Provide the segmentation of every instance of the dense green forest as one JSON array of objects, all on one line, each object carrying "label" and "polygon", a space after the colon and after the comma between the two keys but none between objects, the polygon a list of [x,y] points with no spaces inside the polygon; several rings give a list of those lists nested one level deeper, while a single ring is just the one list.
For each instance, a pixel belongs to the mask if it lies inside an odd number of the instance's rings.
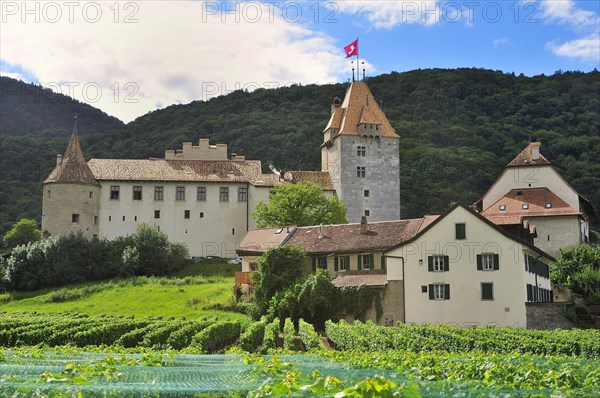
[{"label": "dense green forest", "polygon": [[[530,139],[542,141],[541,153],[549,159],[581,194],[591,200],[596,212],[600,208],[600,72],[558,72],[553,75],[529,77],[482,69],[429,69],[382,75],[367,79],[369,87],[382,106],[391,123],[400,135],[402,217],[407,218],[443,212],[453,201],[472,202],[481,196],[510,160],[526,146]],[[81,107],[85,105],[70,99],[50,102],[42,100],[35,106],[12,100],[2,113],[0,219],[0,233],[21,217],[41,218],[41,182],[53,167],[56,154],[64,151],[71,130],[73,113],[80,115],[79,131],[86,158],[133,158],[162,157],[165,149],[180,148],[181,142],[207,138],[213,143],[227,143],[230,151],[246,155],[250,159],[261,159],[266,171],[269,164],[285,170],[320,170],[320,149],[323,129],[328,121],[331,101],[336,96],[343,98],[346,84],[331,84],[262,89],[251,92],[237,91],[225,96],[183,105],[175,105],[147,114],[122,127],[118,121],[99,112],[86,119]]]}]

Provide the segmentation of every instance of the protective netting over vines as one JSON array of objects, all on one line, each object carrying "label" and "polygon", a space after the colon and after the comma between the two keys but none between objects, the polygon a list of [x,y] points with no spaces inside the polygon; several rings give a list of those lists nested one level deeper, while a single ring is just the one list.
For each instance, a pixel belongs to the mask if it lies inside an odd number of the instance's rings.
[{"label": "protective netting over vines", "polygon": [[[378,375],[383,376],[401,386],[405,385],[413,393],[405,396],[440,397],[452,396],[471,397],[508,397],[531,396],[541,397],[586,396],[599,396],[600,387],[578,389],[567,391],[537,390],[496,390],[474,389],[464,382],[409,380],[398,372],[380,369],[355,369],[347,363],[333,361],[317,355],[282,356],[280,363],[289,365],[266,369],[264,365],[246,364],[240,355],[196,355],[180,354],[154,357],[147,355],[134,354],[122,355],[117,354],[85,353],[63,354],[53,351],[34,354],[7,350],[0,359],[0,396],[26,397],[33,396],[68,397],[134,397],[243,396],[261,386],[274,383],[283,370],[293,369],[307,375],[317,370],[321,376],[331,375],[343,382],[344,386],[351,386],[367,378]],[[292,396],[318,396],[307,390],[295,392]]]}]

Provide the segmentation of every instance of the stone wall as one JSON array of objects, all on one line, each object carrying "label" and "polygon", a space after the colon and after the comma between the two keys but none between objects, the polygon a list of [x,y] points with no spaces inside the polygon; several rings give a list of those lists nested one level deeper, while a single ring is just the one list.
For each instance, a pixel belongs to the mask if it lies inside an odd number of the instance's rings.
[{"label": "stone wall", "polygon": [[562,329],[571,329],[577,327],[574,323],[566,318],[564,315],[567,303],[532,303],[526,303],[526,313],[527,321],[526,325],[527,329],[545,330]]}]

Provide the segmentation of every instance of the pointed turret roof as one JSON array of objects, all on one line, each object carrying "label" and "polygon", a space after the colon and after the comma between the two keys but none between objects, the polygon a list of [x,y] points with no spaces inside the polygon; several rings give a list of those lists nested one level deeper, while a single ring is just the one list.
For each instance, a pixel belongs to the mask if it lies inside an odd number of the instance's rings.
[{"label": "pointed turret roof", "polygon": [[339,129],[336,135],[359,135],[358,125],[362,123],[376,125],[380,125],[380,135],[383,137],[390,137],[399,138],[399,137],[378,105],[373,95],[365,82],[362,81],[352,82],[347,91],[343,103],[338,107],[333,112],[325,130],[330,128]]},{"label": "pointed turret roof", "polygon": [[77,131],[77,124],[75,119],[73,131],[66,150],[61,160],[56,166],[43,183],[78,183],[95,185],[99,185],[94,175],[86,163],[79,141]]},{"label": "pointed turret roof", "polygon": [[530,166],[549,165],[551,164],[545,157],[540,154],[539,149],[542,143],[538,142],[531,142],[523,151],[508,164],[508,167],[526,166]]}]

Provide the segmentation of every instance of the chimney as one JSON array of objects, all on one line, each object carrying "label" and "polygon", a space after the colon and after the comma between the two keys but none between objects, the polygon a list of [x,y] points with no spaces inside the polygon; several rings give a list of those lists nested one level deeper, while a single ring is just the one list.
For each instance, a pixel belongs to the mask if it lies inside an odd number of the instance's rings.
[{"label": "chimney", "polygon": [[366,234],[368,230],[367,218],[366,216],[362,216],[361,219],[361,234]]},{"label": "chimney", "polygon": [[63,155],[59,154],[57,154],[56,165],[58,166],[62,161]]},{"label": "chimney", "polygon": [[341,106],[341,102],[340,98],[336,97],[333,100],[331,108],[331,113],[333,114],[337,108],[338,108]]},{"label": "chimney", "polygon": [[319,227],[319,239],[322,239],[324,237],[323,228],[323,224],[320,224]]},{"label": "chimney", "polygon": [[540,147],[539,143],[533,143],[531,147],[531,157],[533,161],[538,161],[540,158],[539,145]]}]

